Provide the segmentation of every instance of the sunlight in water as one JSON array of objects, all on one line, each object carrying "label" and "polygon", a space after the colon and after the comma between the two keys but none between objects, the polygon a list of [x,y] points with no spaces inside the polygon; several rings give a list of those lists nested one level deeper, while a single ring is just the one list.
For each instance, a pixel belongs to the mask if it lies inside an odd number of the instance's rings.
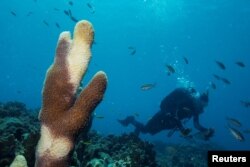
[{"label": "sunlight in water", "polygon": [[195,86],[194,82],[190,81],[188,78],[188,76],[180,76],[182,77],[177,77],[177,87],[193,88],[195,88]]},{"label": "sunlight in water", "polygon": [[183,11],[182,13],[184,2],[181,0],[144,0],[144,1],[147,5],[148,10],[155,16],[155,19],[158,19],[162,21],[169,21],[178,19],[178,18],[183,16]]}]

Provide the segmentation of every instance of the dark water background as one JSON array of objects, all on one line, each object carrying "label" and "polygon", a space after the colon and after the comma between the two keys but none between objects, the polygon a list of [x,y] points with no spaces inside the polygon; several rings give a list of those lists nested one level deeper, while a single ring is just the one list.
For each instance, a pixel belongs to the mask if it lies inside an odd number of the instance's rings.
[{"label": "dark water background", "polygon": [[[158,110],[161,100],[170,92],[177,87],[193,84],[199,91],[210,90],[210,102],[205,112],[201,117],[201,122],[204,126],[215,128],[216,132],[211,141],[223,146],[228,149],[250,149],[250,134],[245,134],[246,141],[242,142],[236,141],[231,135],[225,125],[227,116],[236,118],[242,122],[243,127],[239,130],[250,129],[250,108],[246,108],[241,105],[240,100],[250,100],[250,77],[250,1],[246,0],[237,1],[233,0],[130,0],[72,0],[73,6],[69,5],[67,0],[54,1],[48,0],[1,0],[0,5],[1,36],[0,41],[0,102],[14,100],[22,101],[30,108],[38,108],[41,103],[41,91],[46,71],[52,62],[58,37],[61,32],[67,30],[72,31],[75,23],[64,14],[63,10],[71,9],[73,15],[78,19],[86,19],[94,23],[96,44],[92,48],[93,56],[89,69],[84,79],[84,85],[99,70],[103,70],[108,74],[109,83],[105,98],[95,112],[99,116],[104,116],[104,119],[94,119],[93,128],[104,134],[112,133],[117,134],[132,131],[132,127],[126,128],[120,126],[116,120],[129,115],[137,115],[138,120],[145,122]],[[166,137],[167,132],[165,131],[153,136],[141,135],[142,138],[149,140],[157,140],[180,143],[185,142],[177,133],[171,138]],[[217,74],[230,80],[232,84],[228,85],[214,79],[213,74]],[[155,87],[148,91],[141,91],[140,86],[146,83],[156,83]],[[176,70],[176,74],[168,76],[165,64],[171,64]],[[215,60],[223,62],[226,66],[226,70],[222,70],[216,65]],[[246,68],[241,68],[234,63],[239,60],[246,64]],[[129,46],[136,47],[135,55],[130,55]],[[210,82],[214,82],[217,87],[216,91],[209,88]],[[189,65],[185,64],[183,56],[189,59]],[[86,4],[90,3],[93,8],[94,12]],[[191,121],[186,126],[193,128]],[[56,23],[60,24],[60,28],[56,27]],[[47,21],[48,26],[42,22]],[[15,17],[11,12],[16,13]]]}]

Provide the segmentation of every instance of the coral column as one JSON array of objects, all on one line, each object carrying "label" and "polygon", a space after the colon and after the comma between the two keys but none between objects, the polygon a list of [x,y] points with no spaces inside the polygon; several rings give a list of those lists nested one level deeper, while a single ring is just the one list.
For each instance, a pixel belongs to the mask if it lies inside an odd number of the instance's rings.
[{"label": "coral column", "polygon": [[67,166],[68,156],[74,145],[74,138],[79,129],[85,127],[91,114],[102,99],[107,86],[107,78],[104,72],[97,72],[88,85],[82,91],[78,97],[76,96],[76,92],[79,86],[79,84],[87,69],[91,55],[91,47],[94,35],[94,31],[91,24],[87,21],[80,21],[75,26],[73,39],[71,39],[69,32],[62,32],[60,35],[57,46],[54,62],[48,70],[47,73],[42,94],[43,98],[42,107],[39,116],[41,123],[41,136],[37,146],[36,157],[36,167],[62,167]]}]

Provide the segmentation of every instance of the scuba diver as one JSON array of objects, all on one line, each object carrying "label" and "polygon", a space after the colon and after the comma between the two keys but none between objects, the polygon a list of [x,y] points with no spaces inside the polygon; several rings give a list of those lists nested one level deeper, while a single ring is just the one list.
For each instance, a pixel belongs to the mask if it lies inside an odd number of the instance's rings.
[{"label": "scuba diver", "polygon": [[208,140],[214,135],[214,130],[210,128],[204,128],[199,122],[199,115],[204,112],[204,108],[208,105],[208,91],[201,94],[193,88],[177,88],[162,100],[160,107],[160,111],[159,111],[148,121],[146,125],[143,124],[135,120],[134,116],[129,116],[122,120],[118,120],[123,126],[127,126],[131,123],[135,128],[135,134],[138,135],[141,133],[148,133],[154,135],[164,130],[170,130],[168,134],[169,138],[175,131],[179,130],[184,137],[188,137],[192,129],[184,128],[183,123],[186,120],[193,118],[193,123],[195,128],[200,131],[202,135],[204,140]]}]

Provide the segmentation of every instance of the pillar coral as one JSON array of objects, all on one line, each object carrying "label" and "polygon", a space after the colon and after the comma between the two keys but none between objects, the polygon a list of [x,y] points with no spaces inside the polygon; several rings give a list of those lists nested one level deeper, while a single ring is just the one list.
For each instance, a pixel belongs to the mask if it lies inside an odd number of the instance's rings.
[{"label": "pillar coral", "polygon": [[86,72],[91,56],[91,47],[94,35],[94,31],[90,22],[84,20],[77,23],[74,30],[74,36],[72,40],[69,32],[62,32],[60,35],[57,46],[54,62],[50,67],[47,72],[42,93],[43,98],[42,107],[39,116],[41,123],[41,136],[37,146],[35,167],[64,167],[68,166],[68,155],[74,145],[74,138],[79,129],[85,127],[93,111],[102,100],[107,84],[107,78],[105,73],[101,71],[97,72],[87,86],[82,91],[78,97],[75,95],[83,76]]}]

